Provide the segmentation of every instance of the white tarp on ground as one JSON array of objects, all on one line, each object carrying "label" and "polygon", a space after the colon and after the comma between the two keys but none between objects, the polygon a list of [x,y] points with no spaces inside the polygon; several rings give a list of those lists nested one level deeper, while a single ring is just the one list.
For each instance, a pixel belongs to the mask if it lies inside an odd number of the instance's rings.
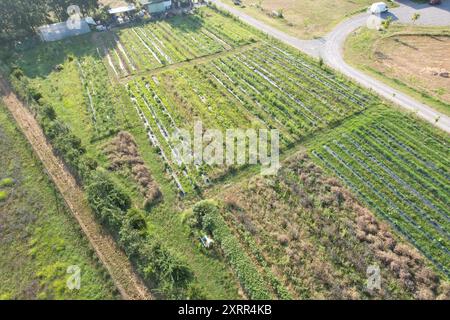
[{"label": "white tarp on ground", "polygon": [[66,22],[57,23],[49,25],[45,25],[38,28],[38,32],[40,36],[43,41],[57,41],[65,38],[79,35],[87,33],[91,31],[88,23],[84,20],[80,20],[75,26],[70,24]]}]

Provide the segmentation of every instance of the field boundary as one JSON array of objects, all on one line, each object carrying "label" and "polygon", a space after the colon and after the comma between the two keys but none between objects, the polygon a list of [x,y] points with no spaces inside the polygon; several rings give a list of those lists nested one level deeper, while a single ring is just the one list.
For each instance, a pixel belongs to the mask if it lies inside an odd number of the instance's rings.
[{"label": "field boundary", "polygon": [[114,283],[123,299],[132,300],[136,300],[143,299],[148,300],[153,299],[151,294],[141,279],[134,270],[130,262],[122,250],[119,249],[114,240],[96,221],[84,195],[82,189],[78,186],[74,177],[70,174],[62,161],[54,155],[51,145],[49,144],[36,120],[31,113],[17,97],[11,89],[7,81],[0,74],[0,91],[2,95],[2,99],[8,109],[14,118],[40,160],[42,162],[47,173],[61,194],[66,204],[79,224],[83,232],[86,236],[98,257],[109,273]]},{"label": "field boundary", "polygon": [[190,66],[207,63],[217,58],[224,57],[234,54],[244,52],[258,46],[264,45],[263,41],[259,40],[253,43],[247,44],[237,47],[212,54],[202,56],[192,59],[170,64],[163,66],[158,67],[150,70],[143,70],[127,76],[123,76],[118,78],[118,83],[127,83],[132,80],[143,76],[149,76],[156,75],[165,71],[169,70],[176,69],[186,66]]}]

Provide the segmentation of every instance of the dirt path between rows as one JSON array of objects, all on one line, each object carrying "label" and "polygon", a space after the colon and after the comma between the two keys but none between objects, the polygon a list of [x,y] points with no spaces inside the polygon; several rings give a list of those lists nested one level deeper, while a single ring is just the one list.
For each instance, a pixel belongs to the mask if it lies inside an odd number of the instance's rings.
[{"label": "dirt path between rows", "polygon": [[148,300],[153,298],[143,282],[135,272],[131,264],[125,254],[119,249],[114,240],[96,221],[91,210],[88,205],[87,200],[82,190],[77,184],[74,178],[68,171],[61,160],[55,156],[41,129],[36,120],[30,112],[12,91],[6,80],[0,76],[0,91],[3,101],[13,116],[37,155],[42,162],[49,175],[62,195],[68,207],[78,222],[81,228],[91,244],[100,260],[108,271],[114,283],[118,289],[123,299],[132,300],[144,299]]}]

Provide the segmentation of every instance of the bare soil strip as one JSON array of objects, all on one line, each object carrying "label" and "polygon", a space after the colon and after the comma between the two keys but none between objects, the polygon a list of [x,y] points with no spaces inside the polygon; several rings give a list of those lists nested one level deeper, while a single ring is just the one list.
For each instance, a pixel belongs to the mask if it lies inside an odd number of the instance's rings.
[{"label": "bare soil strip", "polygon": [[153,298],[151,294],[143,282],[134,270],[124,252],[119,249],[114,240],[97,222],[95,219],[82,190],[77,184],[74,178],[68,171],[64,164],[59,158],[55,156],[41,129],[36,120],[30,112],[12,91],[8,83],[0,75],[0,92],[4,102],[28,140],[37,155],[42,162],[48,174],[52,179],[65,200],[66,204],[73,214],[95,251],[100,260],[109,272],[114,283],[118,289],[123,299],[132,300],[145,299],[149,300]]}]

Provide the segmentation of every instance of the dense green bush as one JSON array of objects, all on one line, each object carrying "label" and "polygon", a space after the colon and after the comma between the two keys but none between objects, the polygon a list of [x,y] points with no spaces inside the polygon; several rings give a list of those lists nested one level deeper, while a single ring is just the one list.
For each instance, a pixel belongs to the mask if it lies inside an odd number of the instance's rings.
[{"label": "dense green bush", "polygon": [[191,282],[193,278],[193,273],[185,262],[177,255],[172,252],[162,243],[155,239],[150,239],[150,241],[146,241],[144,245],[138,250],[142,258],[141,265],[138,266],[143,275],[145,280],[158,284],[158,288],[162,293],[171,298],[185,298],[185,290]]},{"label": "dense green bush", "polygon": [[132,203],[130,197],[113,182],[106,171],[102,170],[98,170],[91,174],[90,180],[86,188],[88,200],[98,218],[116,233],[121,229],[124,212],[126,212]]}]

